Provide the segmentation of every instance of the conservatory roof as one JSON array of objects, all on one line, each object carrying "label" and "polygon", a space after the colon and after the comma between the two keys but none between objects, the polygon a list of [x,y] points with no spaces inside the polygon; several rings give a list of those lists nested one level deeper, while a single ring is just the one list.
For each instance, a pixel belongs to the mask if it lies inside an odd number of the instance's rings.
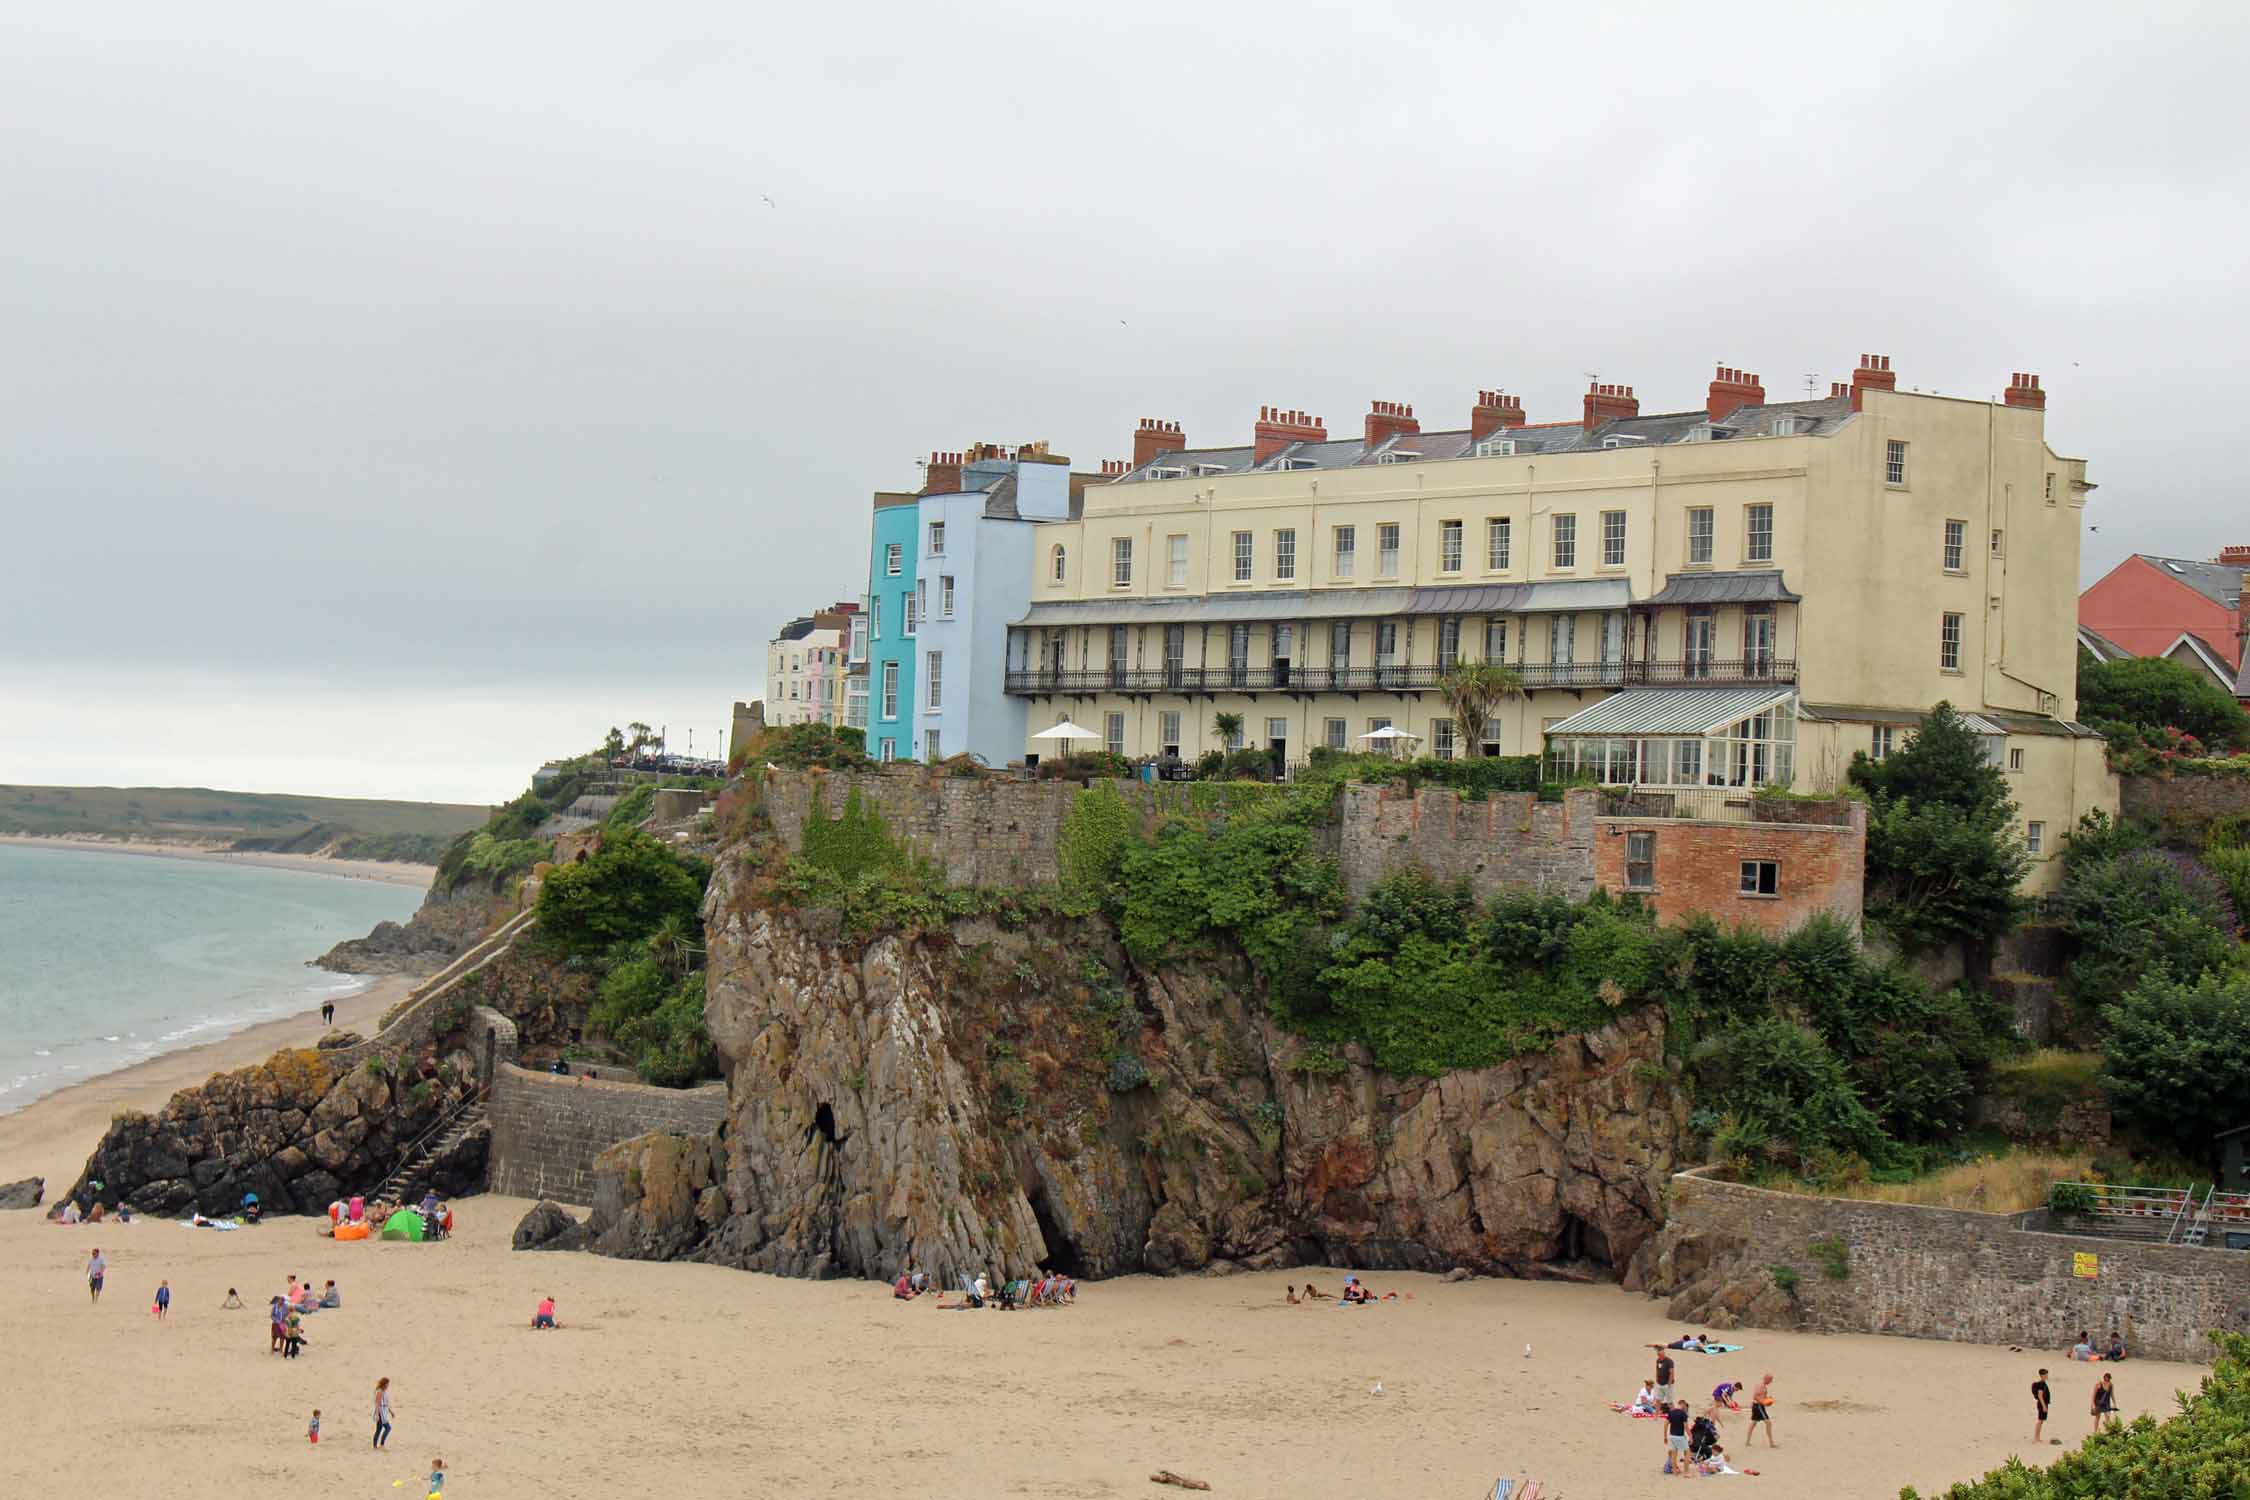
[{"label": "conservatory roof", "polygon": [[1645,688],[1622,692],[1570,715],[1547,731],[1548,737],[1621,737],[1646,735],[1692,737],[1708,735],[1795,698],[1794,688],[1728,687]]}]

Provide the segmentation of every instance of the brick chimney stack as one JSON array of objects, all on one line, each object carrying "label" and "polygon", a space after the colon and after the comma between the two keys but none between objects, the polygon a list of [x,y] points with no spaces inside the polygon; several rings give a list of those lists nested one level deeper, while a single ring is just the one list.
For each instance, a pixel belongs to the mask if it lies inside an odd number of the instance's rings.
[{"label": "brick chimney stack", "polygon": [[1419,425],[1410,404],[1377,400],[1372,403],[1364,425],[1364,446],[1370,451],[1394,435],[1411,435],[1419,433]]},{"label": "brick chimney stack", "polygon": [[1831,381],[1830,386],[1829,399],[1847,399],[1852,397],[1852,387],[1845,382]]},{"label": "brick chimney stack", "polygon": [[1584,398],[1583,427],[1589,433],[1608,420],[1638,416],[1638,402],[1631,386],[1597,383],[1591,384]]},{"label": "brick chimney stack", "polygon": [[1137,465],[1123,459],[1107,459],[1101,461],[1100,476],[1106,479],[1114,479],[1127,473]]},{"label": "brick chimney stack", "polygon": [[1859,366],[1854,374],[1852,388],[1853,408],[1855,412],[1862,409],[1865,394],[1868,390],[1895,391],[1896,381],[1888,355],[1862,354]]},{"label": "brick chimney stack", "polygon": [[1759,376],[1722,366],[1717,368],[1715,376],[1708,389],[1707,415],[1711,423],[1720,424],[1737,409],[1747,406],[1762,406],[1765,402],[1765,394]]},{"label": "brick chimney stack", "polygon": [[1320,418],[1308,415],[1300,410],[1261,406],[1259,419],[1254,428],[1254,463],[1262,463],[1293,444],[1300,442],[1323,442],[1327,440],[1327,432]]},{"label": "brick chimney stack", "polygon": [[961,452],[932,452],[925,473],[925,483],[921,493],[926,494],[959,493],[964,456]]},{"label": "brick chimney stack", "polygon": [[1527,425],[1521,398],[1496,390],[1479,390],[1477,404],[1472,408],[1470,426],[1472,442],[1479,441],[1507,428],[1519,428]]},{"label": "brick chimney stack", "polygon": [[968,451],[967,462],[972,463],[997,460],[1006,461],[1013,459],[1015,454],[1003,444],[988,442],[978,442]]},{"label": "brick chimney stack", "polygon": [[2046,403],[2045,393],[2041,387],[2038,375],[2024,372],[2014,372],[2003,398],[2005,405],[2029,409],[2043,410]]},{"label": "brick chimney stack", "polygon": [[1183,450],[1187,446],[1179,423],[1143,417],[1135,431],[1132,465],[1135,469],[1146,464],[1161,454]]},{"label": "brick chimney stack", "polygon": [[2215,561],[2222,566],[2250,569],[2250,544],[2234,544],[2222,547]]}]

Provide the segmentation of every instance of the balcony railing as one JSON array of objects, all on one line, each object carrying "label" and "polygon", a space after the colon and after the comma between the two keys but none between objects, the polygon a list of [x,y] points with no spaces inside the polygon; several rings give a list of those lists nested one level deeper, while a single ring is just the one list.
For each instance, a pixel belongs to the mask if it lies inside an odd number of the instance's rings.
[{"label": "balcony railing", "polygon": [[[1416,692],[1436,690],[1448,669],[1428,664],[1356,667],[1246,666],[1016,670],[1006,673],[1006,691],[1024,695],[1083,695],[1113,692],[1148,694]],[[1794,684],[1798,672],[1795,660],[1768,656],[1731,660],[1700,658],[1658,662],[1636,661],[1522,664],[1513,667],[1527,688],[1608,689],[1650,685],[1739,684]]]}]

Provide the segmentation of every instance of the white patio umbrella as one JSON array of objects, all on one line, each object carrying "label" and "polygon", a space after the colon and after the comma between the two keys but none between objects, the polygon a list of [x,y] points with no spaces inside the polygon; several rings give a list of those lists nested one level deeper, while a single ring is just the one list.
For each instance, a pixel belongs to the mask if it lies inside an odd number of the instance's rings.
[{"label": "white patio umbrella", "polygon": [[1395,753],[1401,742],[1418,740],[1422,737],[1389,725],[1385,725],[1358,737],[1363,741],[1378,741],[1381,747]]},{"label": "white patio umbrella", "polygon": [[1077,725],[1068,719],[1051,728],[1031,736],[1036,740],[1056,740],[1064,742],[1065,753],[1068,753],[1068,742],[1075,739],[1091,739],[1098,738],[1095,732]]}]

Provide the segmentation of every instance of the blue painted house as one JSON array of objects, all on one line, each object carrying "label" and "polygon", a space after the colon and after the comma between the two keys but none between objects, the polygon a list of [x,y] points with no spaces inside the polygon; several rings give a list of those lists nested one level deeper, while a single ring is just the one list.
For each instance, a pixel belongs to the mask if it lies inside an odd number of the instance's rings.
[{"label": "blue painted house", "polygon": [[[880,760],[909,759],[917,755],[915,590],[917,578],[918,497],[915,493],[875,492],[866,591],[866,610],[868,620],[866,750]],[[933,454],[930,472],[942,479],[947,471],[942,461],[952,457],[951,474],[959,475],[958,455]]]}]

